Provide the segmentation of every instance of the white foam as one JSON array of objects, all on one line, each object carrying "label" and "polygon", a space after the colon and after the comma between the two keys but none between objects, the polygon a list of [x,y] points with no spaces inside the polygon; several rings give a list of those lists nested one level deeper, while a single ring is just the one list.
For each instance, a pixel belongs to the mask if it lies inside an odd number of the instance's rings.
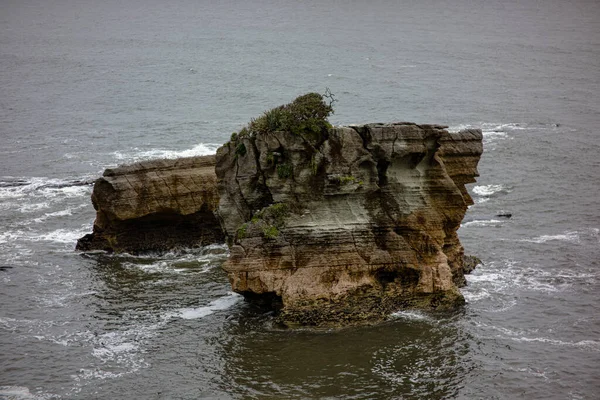
[{"label": "white foam", "polygon": [[0,386],[0,399],[10,400],[33,399],[37,399],[30,391],[27,387],[15,386]]},{"label": "white foam", "polygon": [[[91,185],[81,184],[87,179],[73,180],[67,180],[52,178],[38,177],[19,178],[19,183],[10,187],[10,182],[5,186],[0,187],[0,199],[19,199],[27,196],[27,204],[20,204],[20,212],[27,212],[36,211],[41,208],[44,208],[43,203],[31,203],[32,193],[38,194],[46,200],[56,198],[77,197],[91,193],[92,188]],[[8,177],[12,179],[17,178]]]},{"label": "white foam", "polygon": [[139,368],[127,372],[113,373],[115,372],[105,371],[97,368],[95,369],[87,369],[83,368],[79,370],[79,374],[70,376],[76,381],[85,380],[89,380],[91,379],[95,380],[114,379],[123,376],[127,373],[131,373],[136,372]]},{"label": "white foam", "polygon": [[482,131],[482,132],[484,139],[484,143],[486,139],[489,141],[496,139],[505,139],[509,136],[506,132],[500,131]]},{"label": "white foam", "polygon": [[92,354],[96,357],[101,359],[105,361],[115,358],[117,354],[137,351],[139,346],[132,343],[123,342],[125,343],[109,344],[104,347],[98,348],[94,348]]},{"label": "white foam", "polygon": [[0,233],[0,244],[7,243],[10,241],[13,241],[21,238],[25,236],[24,232],[22,231],[8,231]]},{"label": "white foam", "polygon": [[121,265],[126,268],[132,268],[141,270],[147,273],[157,273],[170,271],[169,264],[167,261],[157,261],[157,262],[146,264],[130,262],[125,262]]},{"label": "white foam", "polygon": [[477,220],[466,222],[462,224],[461,223],[461,227],[480,227],[495,226],[504,222],[499,220],[492,219],[490,220]]},{"label": "white foam", "polygon": [[50,207],[50,204],[47,202],[44,202],[40,203],[26,203],[21,205],[18,210],[22,213],[27,213],[39,211]]},{"label": "white foam", "polygon": [[448,131],[453,133],[458,132],[465,129],[481,129],[483,134],[504,133],[511,130],[523,130],[530,129],[526,124],[516,123],[476,123],[474,124],[461,124],[449,127]]},{"label": "white foam", "polygon": [[[595,284],[600,276],[599,272],[581,271],[573,271],[572,269],[550,270],[522,264],[516,261],[506,260],[499,263],[491,262],[479,267],[472,273],[466,276],[468,284],[462,291],[467,300],[477,301],[489,297],[493,298],[495,303],[501,302],[504,308],[514,306],[513,301],[518,292],[527,291],[543,292],[553,294],[571,290],[573,286],[583,282],[587,284]],[[484,292],[490,293],[488,297]]]},{"label": "white foam", "polygon": [[496,193],[502,192],[502,191],[506,190],[505,186],[498,184],[493,184],[489,185],[482,185],[473,187],[472,192],[480,196],[491,196]]},{"label": "white foam", "polygon": [[480,123],[478,124],[464,124],[453,126],[448,129],[451,132],[458,132],[464,129],[471,129],[476,128],[482,130],[483,138],[483,143],[486,148],[493,150],[497,141],[512,139],[509,133],[515,131],[530,129],[525,125],[517,123]]},{"label": "white foam", "polygon": [[91,224],[84,224],[79,230],[59,229],[50,232],[38,233],[26,232],[22,230],[14,230],[0,233],[0,244],[17,241],[32,241],[30,242],[47,241],[61,243],[66,243],[70,244],[75,242],[91,230]]},{"label": "white foam", "polygon": [[423,313],[416,311],[398,311],[391,314],[391,317],[395,318],[399,318],[408,320],[417,321],[431,320],[431,318],[427,315]]},{"label": "white foam", "polygon": [[[132,262],[127,261],[122,263],[123,267],[127,268],[138,269],[146,273],[152,274],[165,273],[175,273],[175,274],[192,272],[197,273],[208,273],[219,265],[216,263],[210,263],[209,260],[203,260],[204,257],[191,258],[183,257],[177,260],[160,260],[149,264]],[[209,263],[203,266],[200,270],[197,269],[198,263]],[[182,263],[186,263],[186,267],[178,267],[176,266]],[[195,264],[188,264],[191,262]]]},{"label": "white foam", "polygon": [[217,299],[211,302],[207,306],[196,308],[184,308],[179,310],[178,316],[184,319],[195,319],[202,318],[209,315],[215,313],[213,312],[229,309],[242,300],[243,297],[241,295],[234,293],[229,293],[228,295]]},{"label": "white foam", "polygon": [[144,151],[141,151],[137,148],[131,149],[135,152],[132,154],[126,154],[119,152],[112,153],[118,160],[137,161],[152,159],[165,158],[170,159],[183,157],[187,157],[207,155],[211,155],[216,153],[217,148],[221,146],[220,144],[215,144],[207,143],[209,144],[200,143],[192,148],[179,151],[174,150],[156,149]]},{"label": "white foam", "polygon": [[485,289],[481,289],[476,291],[468,289],[464,289],[463,288],[462,293],[467,303],[473,303],[483,299],[488,298],[490,297],[490,293],[486,290]]},{"label": "white foam", "polygon": [[502,280],[506,277],[501,273],[473,273],[468,275],[467,274],[467,278],[469,282],[469,283],[474,282],[497,282]]},{"label": "white foam", "polygon": [[503,338],[519,342],[536,342],[545,343],[556,346],[575,347],[596,352],[600,352],[600,341],[592,340],[566,341],[558,339],[543,337],[532,337],[526,336],[528,332],[519,331],[515,331],[507,328],[479,323],[479,326],[493,329],[503,334]]},{"label": "white foam", "polygon": [[41,189],[40,192],[44,197],[51,198],[57,197],[64,198],[70,198],[79,197],[91,194],[92,188],[91,186],[83,186],[68,186],[57,188],[59,187],[49,187]]},{"label": "white foam", "polygon": [[549,241],[564,241],[574,243],[580,243],[580,238],[579,234],[576,230],[571,232],[566,232],[562,234],[552,235],[543,235],[536,237],[528,239],[521,239],[521,241],[535,243],[545,243]]},{"label": "white foam", "polygon": [[220,263],[228,254],[228,247],[223,244],[215,244],[200,248],[190,249],[183,251],[172,251],[167,253],[157,254],[150,254],[132,255],[125,253],[114,254],[110,257],[119,258],[125,258],[121,265],[126,268],[138,269],[148,273],[206,273],[211,271],[218,267]]},{"label": "white foam", "polygon": [[90,231],[91,229],[89,226],[78,231],[74,230],[64,229],[59,229],[49,232],[36,235],[31,235],[27,238],[32,241],[49,241],[61,243],[74,243],[81,237]]},{"label": "white foam", "polygon": [[[68,216],[72,215],[73,211],[74,208],[67,208],[69,209],[54,212],[46,213],[42,216],[37,218],[34,218],[32,221],[36,223],[40,223],[45,221],[48,219],[57,217]],[[89,205],[85,204],[80,206],[75,208],[75,209],[79,208],[86,207]]]}]

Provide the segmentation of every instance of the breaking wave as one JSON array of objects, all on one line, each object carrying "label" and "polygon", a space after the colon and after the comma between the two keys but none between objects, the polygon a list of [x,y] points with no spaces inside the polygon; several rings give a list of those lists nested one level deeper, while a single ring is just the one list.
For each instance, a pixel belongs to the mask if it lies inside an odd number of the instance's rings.
[{"label": "breaking wave", "polygon": [[503,185],[497,184],[496,185],[493,184],[489,185],[485,185],[477,186],[473,187],[472,192],[480,196],[491,196],[497,193],[506,192],[508,192],[508,188]]},{"label": "breaking wave", "polygon": [[226,296],[224,296],[215,300],[211,301],[207,306],[195,308],[183,308],[177,311],[176,316],[185,319],[195,319],[202,318],[211,314],[217,311],[220,311],[228,309],[232,307],[243,299],[243,296],[236,293],[231,292]]},{"label": "breaking wave", "polygon": [[393,319],[402,319],[412,321],[433,321],[433,319],[428,315],[422,312],[418,311],[410,310],[404,310],[402,311],[398,311],[391,314],[390,317]]},{"label": "breaking wave", "polygon": [[498,220],[494,219],[489,219],[491,220],[476,220],[465,222],[460,225],[462,227],[481,227],[498,226],[505,222],[505,221]]},{"label": "breaking wave", "polygon": [[129,153],[115,152],[113,154],[118,161],[134,162],[152,159],[166,158],[171,159],[183,157],[201,156],[215,154],[217,149],[222,145],[220,144],[206,143],[208,144],[200,143],[192,148],[178,151],[176,150],[154,149],[153,150],[141,151],[137,148],[132,149]]},{"label": "breaking wave", "polygon": [[590,228],[577,231],[566,231],[562,233],[558,234],[548,235],[542,235],[530,238],[521,239],[518,241],[527,242],[541,244],[548,242],[557,241],[567,242],[571,243],[578,244],[585,240],[600,241],[600,235],[599,237],[600,229],[598,228]]},{"label": "breaking wave", "polygon": [[[79,179],[72,179],[68,180],[42,177],[21,178],[9,177],[0,177],[0,200],[15,199],[20,199],[27,196],[35,195],[50,199],[57,197],[78,197],[91,192],[91,186],[95,179],[91,177],[86,177]],[[22,209],[19,211],[26,212],[33,211],[42,207],[34,204],[21,204]]]}]

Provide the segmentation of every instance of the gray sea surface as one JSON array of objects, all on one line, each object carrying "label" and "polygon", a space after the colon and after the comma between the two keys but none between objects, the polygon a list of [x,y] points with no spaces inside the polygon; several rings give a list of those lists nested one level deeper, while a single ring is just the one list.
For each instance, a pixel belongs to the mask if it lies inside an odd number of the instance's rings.
[{"label": "gray sea surface", "polygon": [[[70,0],[3,0],[0,4],[0,399],[595,399],[600,394],[600,133],[600,2],[593,0],[334,1]],[[476,126],[483,130],[485,152],[480,163],[480,179],[469,187],[475,201],[458,233],[467,251],[485,261],[468,278],[465,309],[452,314],[401,312],[388,322],[377,326],[325,331],[277,329],[270,315],[263,315],[232,293],[220,265],[228,254],[224,245],[141,257],[74,252],[75,240],[91,230],[94,215],[89,184],[108,167],[145,159],[211,153],[253,117],[309,91],[323,92],[328,87],[337,97],[333,124],[403,121],[449,125],[452,130]],[[512,219],[495,218],[500,211],[512,213]]]}]

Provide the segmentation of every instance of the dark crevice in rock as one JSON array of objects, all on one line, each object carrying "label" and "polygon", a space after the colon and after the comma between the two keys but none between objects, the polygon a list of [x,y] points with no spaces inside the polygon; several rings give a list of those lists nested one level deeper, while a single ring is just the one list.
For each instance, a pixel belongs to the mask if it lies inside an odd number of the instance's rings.
[{"label": "dark crevice in rock", "polygon": [[152,214],[136,219],[124,221],[114,221],[108,229],[94,229],[94,234],[89,234],[78,240],[76,249],[84,251],[97,250],[104,250],[110,252],[126,252],[132,254],[138,254],[146,252],[163,252],[178,248],[189,248],[202,246],[215,243],[224,243],[224,236],[219,223],[212,211],[205,207],[196,213],[188,215],[166,212]]},{"label": "dark crevice in rock", "polygon": [[385,187],[388,183],[387,171],[390,164],[387,160],[383,159],[379,159],[377,163],[378,181],[380,187]]},{"label": "dark crevice in rock", "polygon": [[266,311],[271,311],[278,312],[283,308],[283,304],[282,297],[278,295],[274,292],[266,292],[258,294],[250,291],[243,291],[239,294],[243,295],[245,300],[254,305]]},{"label": "dark crevice in rock", "polygon": [[414,289],[419,283],[420,274],[418,270],[411,268],[400,266],[401,267],[392,268],[386,267],[378,269],[374,272],[374,275],[377,280],[382,286],[384,290],[389,284],[396,284],[405,289]]}]

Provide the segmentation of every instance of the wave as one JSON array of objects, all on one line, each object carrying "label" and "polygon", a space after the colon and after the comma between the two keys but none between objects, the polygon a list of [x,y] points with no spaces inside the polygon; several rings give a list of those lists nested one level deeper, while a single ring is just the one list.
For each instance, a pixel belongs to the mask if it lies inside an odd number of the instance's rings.
[{"label": "wave", "polygon": [[38,233],[26,232],[21,230],[17,230],[0,233],[0,244],[19,240],[35,242],[40,241],[48,241],[52,242],[73,244],[80,238],[92,230],[91,222],[82,226],[79,230],[63,229],[58,229],[48,232]]},{"label": "wave", "polygon": [[481,227],[498,226],[505,222],[505,221],[498,220],[494,219],[489,219],[491,220],[476,220],[465,222],[460,225],[462,227]]},{"label": "wave", "polygon": [[521,262],[512,260],[506,260],[499,262],[490,262],[480,266],[465,278],[469,284],[461,290],[466,299],[473,303],[486,299],[492,298],[495,303],[501,302],[508,303],[515,299],[515,293],[522,291],[531,291],[547,293],[555,293],[572,290],[573,286],[595,284],[600,274],[588,271],[574,271],[570,269],[555,269],[551,270],[540,267],[524,266]]},{"label": "wave", "polygon": [[[78,197],[82,195],[91,193],[91,189],[94,179],[87,177],[79,179],[61,179],[42,177],[16,178],[11,177],[0,177],[0,200],[7,199],[19,199],[24,197],[28,197],[32,194],[38,194],[46,199],[59,196],[64,197]],[[22,205],[22,212],[35,211],[37,206],[33,205],[29,205],[29,210],[26,205]]]},{"label": "wave", "polygon": [[512,189],[506,185],[498,184],[490,184],[488,185],[479,185],[475,186],[471,189],[474,199],[475,203],[484,203],[497,196],[503,194],[511,193]]},{"label": "wave", "polygon": [[224,244],[212,244],[199,248],[181,249],[172,251],[165,253],[150,253],[135,255],[124,253],[108,254],[104,252],[86,252],[87,256],[94,258],[96,257],[114,259],[119,261],[120,265],[124,268],[135,270],[150,274],[168,273],[169,274],[192,273],[207,273],[219,266],[229,253],[228,247]]},{"label": "wave", "polygon": [[514,131],[549,129],[555,129],[561,125],[555,123],[545,124],[515,123],[514,122],[508,123],[484,122],[474,123],[461,124],[449,127],[447,131],[454,132],[458,132],[465,129],[481,129],[484,134],[503,133]]},{"label": "wave", "polygon": [[509,190],[506,186],[499,184],[492,184],[488,185],[480,185],[473,187],[472,192],[480,196],[484,196],[488,197],[493,195],[497,193],[506,192],[510,191]]},{"label": "wave", "polygon": [[531,130],[550,129],[556,129],[560,124],[538,124],[516,123],[495,123],[483,123],[461,124],[447,128],[451,132],[458,132],[464,129],[472,129],[474,128],[482,130],[484,147],[488,150],[494,150],[497,144],[502,141],[512,139],[513,135],[523,131]]},{"label": "wave", "polygon": [[[80,209],[89,206],[86,204],[85,204],[75,207],[70,207],[64,210],[46,213],[42,216],[37,218],[35,218],[31,221],[37,223],[43,222],[49,219],[54,218],[73,215],[73,211],[77,209]],[[22,224],[27,224],[27,222],[23,222]]]},{"label": "wave", "polygon": [[475,302],[483,299],[488,298],[491,296],[490,292],[483,288],[479,288],[476,290],[471,289],[473,288],[468,288],[471,290],[463,290],[462,293],[467,303]]},{"label": "wave", "polygon": [[402,310],[404,311],[398,311],[391,314],[390,317],[393,319],[403,319],[411,321],[432,321],[432,318],[424,313],[417,311],[408,311]]},{"label": "wave", "polygon": [[199,319],[214,313],[214,312],[228,309],[232,307],[243,299],[243,296],[236,293],[231,292],[226,296],[224,296],[210,302],[207,306],[195,308],[183,308],[177,311],[176,315],[184,319]]},{"label": "wave", "polygon": [[43,210],[51,207],[49,202],[42,202],[40,203],[26,203],[21,205],[18,209],[19,212],[24,213],[31,213]]},{"label": "wave", "polygon": [[561,234],[551,235],[543,235],[532,238],[526,239],[519,240],[525,242],[537,243],[539,244],[548,242],[549,241],[564,241],[574,243],[580,243],[580,236],[579,232],[575,231],[567,232]]},{"label": "wave", "polygon": [[0,386],[0,399],[9,400],[25,400],[32,399],[49,398],[47,397],[41,397],[33,395],[27,387],[15,386]]},{"label": "wave", "polygon": [[586,350],[590,350],[600,352],[600,342],[592,340],[583,340],[575,342],[561,340],[542,337],[535,337],[531,338],[527,337],[514,337],[509,339],[520,342],[539,342],[546,343],[558,346],[565,346],[581,348]]},{"label": "wave", "polygon": [[[121,264],[125,268],[140,270],[145,273],[152,274],[159,274],[170,273],[175,274],[195,272],[196,273],[207,273],[213,270],[218,264],[216,263],[210,263],[211,260],[206,260],[199,258],[190,258],[186,259],[180,259],[175,261],[167,260],[162,260],[150,263],[130,262],[125,262]],[[202,267],[199,270],[198,267]]]},{"label": "wave", "polygon": [[500,337],[506,339],[518,342],[536,342],[549,344],[555,346],[575,347],[583,350],[600,352],[600,341],[592,340],[571,341],[539,336],[530,337],[531,332],[525,331],[517,331],[504,327],[478,322],[474,324],[480,328],[493,330],[502,334]]},{"label": "wave", "polygon": [[165,158],[169,159],[187,157],[209,155],[215,154],[217,149],[222,145],[220,144],[206,143],[200,143],[192,148],[178,151],[176,150],[154,149],[140,152],[138,148],[133,148],[131,153],[123,153],[118,151],[113,153],[115,158],[120,161],[134,162],[152,159]]}]

